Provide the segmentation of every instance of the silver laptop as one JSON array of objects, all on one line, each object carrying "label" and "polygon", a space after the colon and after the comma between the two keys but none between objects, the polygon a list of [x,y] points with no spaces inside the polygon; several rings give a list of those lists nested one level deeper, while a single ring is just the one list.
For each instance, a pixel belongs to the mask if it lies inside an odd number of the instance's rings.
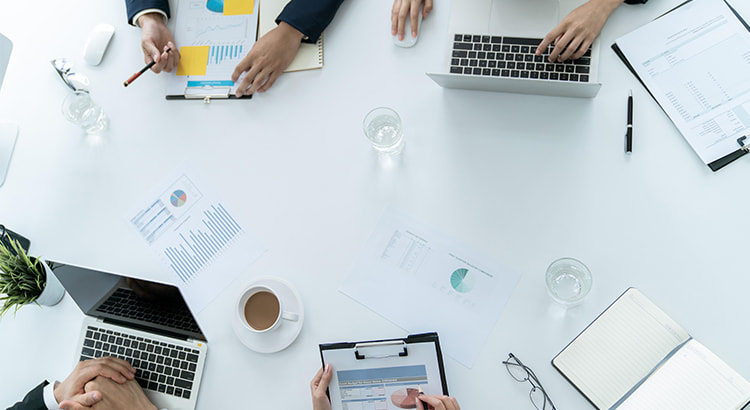
[{"label": "silver laptop", "polygon": [[[556,26],[564,15],[559,0],[462,0],[453,2],[448,33],[450,38],[446,40],[447,51],[440,72],[426,73],[438,84],[446,88],[451,88],[576,97],[594,97],[602,85],[598,81],[599,39],[595,40],[585,56],[578,60],[559,63],[549,63],[548,58],[551,46],[543,56],[534,56],[536,48],[547,33]],[[565,8],[574,8],[563,0]]]},{"label": "silver laptop", "polygon": [[136,369],[136,379],[157,408],[167,408],[171,410],[194,409],[196,402],[207,350],[206,340],[179,291],[176,287],[68,264],[51,261],[46,261],[72,298],[86,316],[82,327],[77,355],[78,361],[107,356],[114,356],[130,362]]}]

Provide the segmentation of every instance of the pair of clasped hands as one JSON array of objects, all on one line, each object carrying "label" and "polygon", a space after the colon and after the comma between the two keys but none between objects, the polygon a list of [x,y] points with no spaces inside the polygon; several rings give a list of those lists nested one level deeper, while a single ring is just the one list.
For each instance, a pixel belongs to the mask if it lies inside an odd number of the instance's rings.
[{"label": "pair of clasped hands", "polygon": [[[549,57],[550,62],[561,62],[570,59],[577,59],[583,56],[600,32],[611,14],[624,0],[590,0],[571,12],[554,28],[546,35],[536,50],[536,55],[542,55],[550,44],[554,44],[554,48]],[[398,35],[399,40],[403,40],[405,35],[417,36],[420,8],[423,19],[427,17],[433,7],[433,0],[394,0],[391,16],[391,35]],[[405,23],[409,18],[413,33],[404,33]]]}]

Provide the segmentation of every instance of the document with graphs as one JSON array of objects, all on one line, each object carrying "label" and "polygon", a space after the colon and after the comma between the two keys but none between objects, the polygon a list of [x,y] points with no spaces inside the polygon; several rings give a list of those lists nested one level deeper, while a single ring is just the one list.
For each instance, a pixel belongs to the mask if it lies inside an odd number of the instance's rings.
[{"label": "document with graphs", "polygon": [[258,24],[259,0],[180,0],[176,14],[175,41],[179,48],[180,60],[176,71],[168,77],[167,98],[226,98],[235,93],[235,84],[231,79],[231,75],[237,65],[250,50],[256,39]]},{"label": "document with graphs", "polygon": [[612,47],[640,80],[666,113],[704,163],[715,171],[743,154],[738,139],[750,133],[750,63],[750,33],[744,21],[722,0],[701,0],[688,2],[646,25],[616,40]]},{"label": "document with graphs", "polygon": [[351,272],[338,290],[411,333],[437,331],[446,354],[470,368],[482,349],[520,277],[519,273],[415,220],[393,207],[388,207],[360,254]]}]

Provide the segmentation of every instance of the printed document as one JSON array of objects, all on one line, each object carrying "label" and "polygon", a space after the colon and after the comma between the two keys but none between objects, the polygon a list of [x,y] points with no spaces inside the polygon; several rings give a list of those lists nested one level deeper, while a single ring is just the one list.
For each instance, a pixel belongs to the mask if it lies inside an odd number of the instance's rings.
[{"label": "printed document", "polygon": [[690,2],[646,25],[618,39],[616,43],[642,81],[695,151],[706,165],[740,149],[736,140],[750,132],[750,39],[750,33],[723,0],[702,0]]},{"label": "printed document", "polygon": [[231,207],[212,194],[208,185],[196,179],[195,172],[184,171],[168,181],[153,195],[142,200],[139,207],[127,217],[131,226],[156,255],[168,273],[172,276],[174,284],[180,288],[188,304],[195,313],[202,311],[211,301],[265,251],[259,240],[231,211]]},{"label": "printed document", "polygon": [[259,1],[253,0],[180,0],[176,15],[175,40],[181,56],[176,72],[168,77],[167,96],[198,95],[233,94],[236,89],[235,84],[231,80],[231,75],[237,65],[250,50],[255,41],[257,32]]},{"label": "printed document", "polygon": [[434,230],[410,218],[390,206],[381,218],[350,273],[339,290],[411,333],[438,331],[445,353],[470,368],[479,354],[518,281],[520,274]]}]

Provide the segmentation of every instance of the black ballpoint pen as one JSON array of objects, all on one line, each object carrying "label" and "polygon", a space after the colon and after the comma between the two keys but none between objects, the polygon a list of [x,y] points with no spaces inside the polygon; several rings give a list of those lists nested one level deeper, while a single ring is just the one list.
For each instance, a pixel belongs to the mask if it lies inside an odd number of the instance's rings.
[{"label": "black ballpoint pen", "polygon": [[628,99],[627,120],[626,140],[625,149],[626,154],[630,154],[632,151],[632,137],[633,125],[632,121],[633,109],[633,101],[632,90],[630,90]]}]

